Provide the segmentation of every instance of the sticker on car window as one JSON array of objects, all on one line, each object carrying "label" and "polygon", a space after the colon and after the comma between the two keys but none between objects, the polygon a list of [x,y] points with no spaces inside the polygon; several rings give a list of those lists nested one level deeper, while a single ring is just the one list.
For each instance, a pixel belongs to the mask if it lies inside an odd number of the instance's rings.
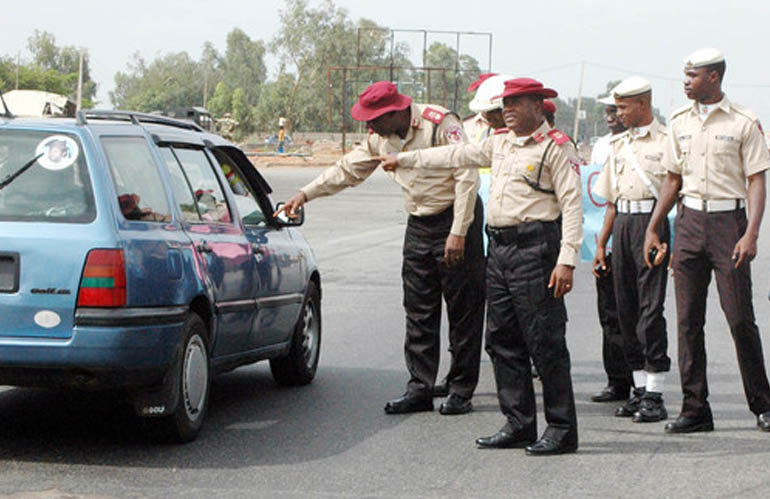
[{"label": "sticker on car window", "polygon": [[79,153],[79,148],[77,143],[70,137],[63,135],[53,135],[46,138],[39,143],[36,148],[36,156],[40,156],[37,161],[43,168],[54,171],[58,170],[62,170],[71,166],[77,160]]}]

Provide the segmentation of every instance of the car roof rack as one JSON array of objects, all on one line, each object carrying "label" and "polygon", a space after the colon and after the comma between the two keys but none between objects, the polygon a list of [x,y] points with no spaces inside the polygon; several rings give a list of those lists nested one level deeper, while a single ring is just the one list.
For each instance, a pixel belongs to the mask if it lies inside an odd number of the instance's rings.
[{"label": "car roof rack", "polygon": [[6,103],[2,94],[2,92],[0,92],[0,102],[2,103],[4,110],[3,116],[10,119],[14,118],[15,116],[9,109]]},{"label": "car roof rack", "polygon": [[129,121],[135,125],[150,124],[159,124],[200,132],[206,131],[194,122],[172,118],[165,116],[154,114],[130,111],[116,110],[79,110],[76,116],[78,125],[88,125],[88,119]]}]

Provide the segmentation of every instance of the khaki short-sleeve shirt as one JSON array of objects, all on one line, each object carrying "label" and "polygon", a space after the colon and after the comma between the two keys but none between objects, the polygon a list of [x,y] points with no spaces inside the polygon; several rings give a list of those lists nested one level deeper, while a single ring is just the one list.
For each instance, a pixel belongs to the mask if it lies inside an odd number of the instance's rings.
[{"label": "khaki short-sleeve shirt", "polygon": [[[435,142],[437,146],[464,143],[466,139],[461,122],[444,108],[412,103],[411,108],[412,123],[404,140],[397,135],[384,137],[374,133],[369,134],[366,141],[356,147],[301,190],[309,200],[319,197],[334,194],[346,188],[358,185],[377,169],[380,162],[372,158],[398,152],[431,148],[435,129]],[[450,233],[464,237],[474,217],[474,209],[479,182],[478,171],[463,169],[433,170],[399,169],[388,174],[402,189],[406,211],[412,215],[419,216],[435,215],[454,205],[454,218]],[[434,123],[443,115],[440,124]]]},{"label": "khaki short-sleeve shirt", "polygon": [[630,129],[612,137],[610,145],[610,154],[605,163],[603,168],[594,185],[593,192],[615,204],[619,198],[636,201],[655,198],[655,195],[639,174],[635,171],[634,167],[641,169],[659,194],[666,175],[666,170],[663,166],[662,160],[665,147],[669,147],[668,130],[656,120],[653,120],[648,129],[642,135],[635,133],[635,129]]},{"label": "khaki short-sleeve shirt", "polygon": [[[513,132],[490,136],[480,144],[462,144],[398,154],[399,170],[417,170],[458,167],[475,168],[491,165],[491,177],[490,195],[487,206],[487,224],[492,227],[506,227],[533,221],[552,221],[562,217],[562,238],[558,264],[576,265],[583,236],[582,223],[581,187],[579,173],[579,163],[574,146],[568,141],[558,145],[548,134],[552,130],[545,121],[531,136],[520,142]],[[544,163],[539,186],[554,193],[536,190],[529,184],[536,183],[541,159]]]},{"label": "khaki short-sleeve shirt", "polygon": [[673,113],[670,125],[670,146],[664,149],[663,165],[667,170],[682,176],[681,194],[701,199],[746,199],[747,193],[746,177],[770,169],[770,157],[758,119],[750,110],[729,101],[726,95],[704,122],[699,115],[697,102]]}]

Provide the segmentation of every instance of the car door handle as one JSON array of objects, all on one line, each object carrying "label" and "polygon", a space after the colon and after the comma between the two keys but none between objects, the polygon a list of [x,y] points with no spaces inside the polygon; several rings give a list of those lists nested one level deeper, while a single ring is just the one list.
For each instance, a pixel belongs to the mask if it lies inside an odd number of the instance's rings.
[{"label": "car door handle", "polygon": [[199,252],[204,253],[209,253],[213,252],[213,248],[204,240],[196,244],[196,248]]}]

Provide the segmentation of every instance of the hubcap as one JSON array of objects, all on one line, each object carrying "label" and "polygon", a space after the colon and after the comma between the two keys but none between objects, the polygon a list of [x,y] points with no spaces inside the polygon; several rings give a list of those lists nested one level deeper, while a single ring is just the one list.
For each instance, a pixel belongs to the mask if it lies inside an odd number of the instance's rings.
[{"label": "hubcap", "polygon": [[303,319],[302,342],[303,354],[307,367],[312,369],[314,365],[317,353],[319,343],[318,339],[319,333],[319,325],[316,319],[315,308],[312,300],[308,300],[305,306]]},{"label": "hubcap", "polygon": [[183,376],[182,387],[183,402],[189,419],[194,420],[198,418],[203,408],[205,402],[208,383],[208,370],[207,355],[203,341],[198,335],[194,335],[189,341],[185,352],[182,376]]}]

